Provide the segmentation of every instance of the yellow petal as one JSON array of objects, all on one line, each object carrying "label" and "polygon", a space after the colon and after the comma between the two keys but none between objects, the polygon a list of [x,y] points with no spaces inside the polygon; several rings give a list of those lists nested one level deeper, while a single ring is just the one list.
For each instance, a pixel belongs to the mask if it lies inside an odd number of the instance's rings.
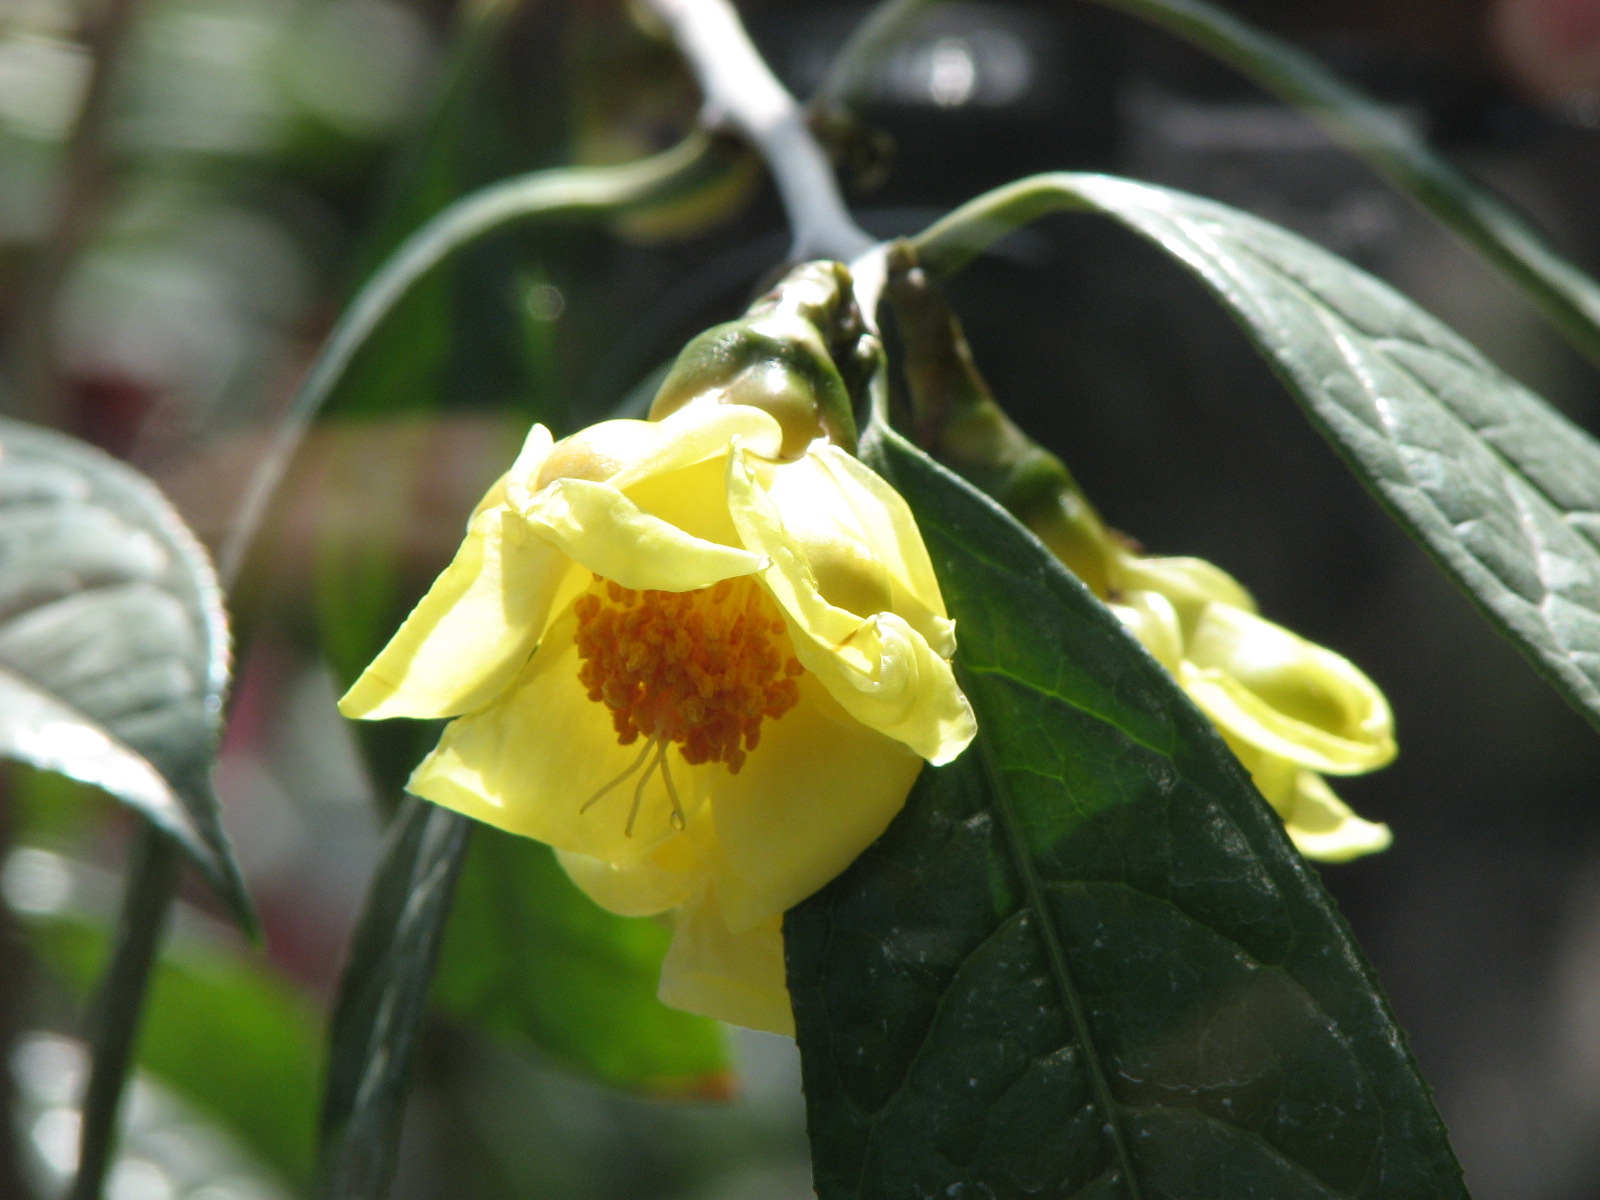
[{"label": "yellow petal", "polygon": [[793,515],[824,508],[838,514],[839,525],[853,524],[853,530],[888,574],[892,589],[890,608],[906,619],[942,657],[950,658],[955,650],[954,627],[948,616],[926,547],[911,511],[901,495],[871,469],[838,447],[827,445],[814,448],[803,461],[776,469],[769,492],[785,522],[792,524]]},{"label": "yellow petal", "polygon": [[1352,774],[1371,770],[1390,762],[1395,754],[1392,714],[1381,692],[1366,676],[1341,656],[1315,645],[1266,620],[1220,603],[1206,608],[1186,647],[1179,681],[1192,698],[1222,728],[1237,739],[1315,771],[1333,774]]},{"label": "yellow petal", "polygon": [[524,444],[512,466],[488,491],[475,510],[474,517],[486,509],[508,504],[508,497],[514,489],[525,495],[529,490],[527,483],[537,477],[554,444],[550,431],[541,424],[535,424],[527,435]]},{"label": "yellow petal", "polygon": [[1118,572],[1123,588],[1154,591],[1164,595],[1172,604],[1187,632],[1192,633],[1195,623],[1209,604],[1218,603],[1253,614],[1257,607],[1247,590],[1228,574],[1206,560],[1190,557],[1148,557],[1124,554],[1121,558]]},{"label": "yellow petal", "polygon": [[722,458],[736,441],[750,452],[771,461],[779,458],[783,436],[779,423],[767,413],[751,406],[718,404],[690,404],[651,425],[660,430],[661,443],[653,453],[641,456],[611,482],[620,489],[626,489],[634,482],[652,475],[662,474],[712,458]]},{"label": "yellow petal", "polygon": [[629,589],[683,592],[705,587],[725,579],[751,574],[763,565],[759,554],[693,537],[675,525],[648,514],[610,484],[568,478],[551,484],[530,499],[524,518],[529,527],[577,563]]},{"label": "yellow petal", "polygon": [[634,863],[620,864],[564,850],[556,850],[558,860],[573,882],[601,907],[623,916],[653,916],[681,904],[704,889],[709,881],[709,870],[704,856],[689,837],[677,837],[668,840],[649,856]]},{"label": "yellow petal", "polygon": [[1224,736],[1259,790],[1284,822],[1288,834],[1304,856],[1325,861],[1341,861],[1386,849],[1392,840],[1388,827],[1360,819],[1333,793],[1321,776],[1288,760]]},{"label": "yellow petal", "polygon": [[896,584],[890,572],[828,474],[813,455],[755,474],[758,484],[770,500],[787,539],[807,565],[819,593],[829,604],[845,610],[860,619],[882,611],[895,611]]},{"label": "yellow petal", "polygon": [[[588,698],[578,676],[580,662],[574,638],[577,623],[569,608],[557,621],[514,685],[496,703],[451,722],[434,751],[416,769],[407,787],[413,793],[503,829],[604,861],[628,864],[641,861],[678,833],[671,821],[672,805],[654,750],[645,745],[619,746],[607,707]],[[684,772],[680,756],[669,749],[673,779],[688,820],[692,824],[704,802],[693,772]],[[629,811],[641,779],[644,783],[632,834],[627,833]],[[584,811],[585,803],[614,780],[615,784]]]},{"label": "yellow petal", "polygon": [[742,437],[752,446],[775,449],[781,437],[774,420],[765,413],[747,406],[692,405],[660,421],[618,419],[591,425],[556,444],[535,473],[518,475],[522,488],[511,488],[511,503],[516,507],[550,483],[562,478],[611,483],[621,491],[641,479],[681,469],[707,459],[724,457],[734,437]]},{"label": "yellow petal", "polygon": [[702,540],[726,546],[741,547],[739,536],[730,516],[726,491],[726,459],[725,455],[634,481],[623,494],[644,512]]},{"label": "yellow petal", "polygon": [[760,742],[736,775],[721,770],[711,781],[711,805],[717,833],[716,879],[722,913],[732,931],[741,932],[790,908],[835,877],[881,834],[901,808],[923,761],[899,742],[866,728],[844,713],[814,678],[802,677],[800,703],[780,718],[763,722]]},{"label": "yellow petal", "polygon": [[792,1036],[794,1028],[785,970],[781,917],[774,917],[739,934],[732,933],[723,920],[714,890],[709,891],[676,912],[674,937],[662,966],[659,998],[670,1006],[751,1028]]},{"label": "yellow petal", "polygon": [[1138,590],[1124,593],[1120,602],[1109,604],[1110,609],[1160,664],[1175,674],[1179,671],[1183,648],[1183,634],[1177,613],[1166,597],[1157,592]]},{"label": "yellow petal", "polygon": [[1297,847],[1307,857],[1324,861],[1344,861],[1387,849],[1393,841],[1388,825],[1367,821],[1355,815],[1314,771],[1302,770],[1298,776],[1294,803],[1285,820],[1287,831]]},{"label": "yellow petal", "polygon": [[553,601],[571,564],[555,547],[533,535],[511,511],[497,507],[478,513],[455,557],[386,646],[339,702],[340,711],[347,717],[449,717],[484,706],[509,685],[523,667],[543,633]]},{"label": "yellow petal", "polygon": [[977,730],[970,706],[958,687],[950,666],[901,615],[884,611],[866,619],[829,603],[820,593],[806,559],[787,535],[774,503],[758,485],[737,450],[729,457],[729,507],[744,544],[771,560],[761,577],[783,612],[797,659],[816,676],[848,714],[863,724],[901,742],[935,765],[952,760],[971,740]]},{"label": "yellow petal", "polygon": [[1300,775],[1303,769],[1298,764],[1233,738],[1226,730],[1220,730],[1224,740],[1249,773],[1256,787],[1282,819],[1293,810]]}]

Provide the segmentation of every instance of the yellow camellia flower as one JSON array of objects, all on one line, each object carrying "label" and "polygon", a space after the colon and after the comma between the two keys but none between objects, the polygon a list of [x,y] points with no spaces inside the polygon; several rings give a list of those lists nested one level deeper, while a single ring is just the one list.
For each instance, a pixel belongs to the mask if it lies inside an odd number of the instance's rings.
[{"label": "yellow camellia flower", "polygon": [[739,403],[689,403],[657,421],[609,420],[557,443],[536,426],[513,467],[484,499],[454,560],[339,705],[347,717],[455,718],[409,782],[413,793],[496,826],[552,844],[572,879],[602,906],[626,916],[671,913],[676,930],[660,981],[666,1003],[760,1029],[792,1032],[781,940],[781,914],[841,872],[897,814],[923,762],[946,763],[972,740],[975,720],[949,666],[954,634],[918,530],[902,498],[846,451],[820,438],[798,446],[769,412]]}]

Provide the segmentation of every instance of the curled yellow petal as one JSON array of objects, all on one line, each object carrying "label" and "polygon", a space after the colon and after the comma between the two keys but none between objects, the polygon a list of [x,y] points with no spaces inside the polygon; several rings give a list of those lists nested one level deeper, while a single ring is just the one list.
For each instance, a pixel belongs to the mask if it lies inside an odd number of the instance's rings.
[{"label": "curled yellow petal", "polygon": [[624,587],[637,590],[689,591],[754,572],[762,566],[761,557],[746,550],[697,538],[671,523],[646,512],[609,484],[570,479],[554,482],[532,497],[523,518],[528,527],[578,564]]},{"label": "curled yellow petal", "polygon": [[736,451],[729,459],[728,493],[730,511],[745,545],[763,554],[771,563],[760,575],[784,614],[799,662],[818,678],[841,707],[861,724],[902,742],[935,766],[956,757],[975,735],[976,721],[947,661],[897,612],[879,612],[865,619],[825,600],[807,560],[786,529],[779,511]]},{"label": "curled yellow petal", "polygon": [[1124,594],[1120,602],[1109,604],[1112,612],[1162,666],[1175,674],[1179,671],[1183,652],[1183,633],[1177,613],[1170,602],[1161,593],[1149,591],[1131,591]]},{"label": "curled yellow petal", "polygon": [[[939,655],[948,658],[955,652],[954,623],[949,620],[927,550],[908,505],[897,491],[867,466],[835,446],[819,446],[805,462],[779,472],[768,493],[789,526],[801,514],[825,507],[847,511],[849,519],[838,519],[839,526],[850,525],[884,571],[891,587],[888,603],[882,606],[902,615]],[[801,473],[809,468],[824,477],[812,483]]]},{"label": "curled yellow petal", "polygon": [[1268,621],[1224,604],[1207,607],[1186,647],[1179,681],[1199,706],[1230,736],[1324,774],[1356,774],[1384,765],[1396,755],[1392,715],[1384,696],[1371,680],[1340,655],[1309,642]]},{"label": "curled yellow petal", "polygon": [[551,432],[543,424],[534,424],[513,464],[489,489],[473,512],[473,517],[490,508],[508,505],[511,493],[528,494],[528,481],[537,477],[555,444]]},{"label": "curled yellow petal", "polygon": [[1366,821],[1352,812],[1317,773],[1302,769],[1297,776],[1293,802],[1285,817],[1286,830],[1298,848],[1308,857],[1324,861],[1338,862],[1385,850],[1392,844],[1392,835],[1387,825]]},{"label": "curled yellow petal", "polygon": [[676,910],[674,936],[662,966],[659,996],[665,1004],[754,1029],[793,1036],[794,1022],[787,986],[782,937],[782,917],[774,917],[739,933],[732,932],[723,919],[715,894],[710,891]]},{"label": "curled yellow petal", "polygon": [[1290,838],[1305,856],[1322,861],[1344,861],[1387,849],[1393,840],[1387,825],[1364,820],[1346,806],[1329,787],[1321,775],[1284,758],[1227,737],[1232,748],[1262,794],[1283,821]]},{"label": "curled yellow petal", "polygon": [[736,438],[760,453],[775,453],[783,437],[774,418],[756,408],[736,405],[691,405],[660,421],[614,420],[593,425],[556,444],[536,476],[528,476],[524,490],[511,492],[512,504],[522,503],[551,482],[567,478],[606,483],[623,492],[642,480],[671,473],[710,459],[722,459]]},{"label": "curled yellow petal", "polygon": [[1206,560],[1190,557],[1148,557],[1124,554],[1117,573],[1124,589],[1156,591],[1168,599],[1183,622],[1186,632],[1191,632],[1200,615],[1214,602],[1249,613],[1256,613],[1256,604],[1248,591],[1227,573]]}]

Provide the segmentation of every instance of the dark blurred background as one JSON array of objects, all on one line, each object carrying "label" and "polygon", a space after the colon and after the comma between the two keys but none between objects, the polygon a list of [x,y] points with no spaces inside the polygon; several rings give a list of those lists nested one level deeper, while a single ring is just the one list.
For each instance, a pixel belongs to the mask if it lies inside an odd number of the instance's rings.
[{"label": "dark blurred background", "polygon": [[[695,114],[695,92],[671,53],[614,4],[417,0],[7,0],[0,4],[0,315],[9,411],[77,432],[155,474],[213,546],[227,527],[248,468],[343,299],[409,228],[470,187],[537,166],[624,160],[669,144]],[[1600,1195],[1600,740],[1498,639],[1349,477],[1223,313],[1176,265],[1108,223],[1072,216],[1034,226],[967,271],[952,288],[982,367],[1013,416],[1066,459],[1107,517],[1154,552],[1212,558],[1255,591],[1266,614],[1363,665],[1394,702],[1402,754],[1395,766],[1339,787],[1358,812],[1393,826],[1392,851],[1323,872],[1380,975],[1442,1109],[1478,1200],[1582,1200]],[[695,331],[738,312],[787,245],[771,192],[762,183],[709,234],[657,223],[547,228],[496,236],[425,287],[355,368],[303,453],[234,603],[241,634],[238,685],[220,783],[229,826],[267,917],[270,957],[250,967],[282,988],[289,1024],[311,1039],[375,850],[389,770],[370,771],[331,705],[369,630],[389,627],[450,554],[465,516],[534,417],[566,430],[639,402],[640,386]],[[978,191],[1034,171],[1069,168],[1125,173],[1236,204],[1299,231],[1390,281],[1591,430],[1600,430],[1600,375],[1559,341],[1528,303],[1311,123],[1169,37],[1086,3],[936,3],[872,78],[851,198],[872,233],[907,234]],[[746,1094],[733,1104],[660,1106],[610,1097],[515,1048],[442,1024],[425,1056],[400,1196],[798,1198],[810,1194],[793,1049],[777,1038],[745,1037]],[[1559,0],[1262,0],[1228,7],[1301,44],[1403,116],[1590,270],[1600,269],[1600,4]],[[293,1195],[293,1171],[159,1072],[149,1077],[111,1200],[245,1200]],[[22,918],[105,904],[120,831],[110,807],[32,780],[17,785],[20,841],[0,880]],[[76,1051],[73,990],[46,970],[17,1003],[35,1032],[14,1059],[27,1168],[47,1189],[60,1182]],[[750,29],[783,79],[804,96],[866,5],[745,3]],[[116,61],[97,116],[96,52]],[[400,583],[373,594],[357,584],[380,567]]]}]

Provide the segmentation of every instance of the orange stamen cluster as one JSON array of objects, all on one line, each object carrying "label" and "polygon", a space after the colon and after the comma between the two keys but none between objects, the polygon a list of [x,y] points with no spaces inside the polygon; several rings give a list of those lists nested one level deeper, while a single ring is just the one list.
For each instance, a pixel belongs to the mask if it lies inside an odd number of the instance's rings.
[{"label": "orange stamen cluster", "polygon": [[678,744],[687,763],[722,762],[735,774],[759,743],[762,721],[781,717],[798,703],[801,665],[791,654],[784,623],[764,590],[753,579],[724,580],[711,587],[681,593],[631,590],[598,576],[574,606],[578,622],[576,640],[582,663],[579,676],[591,700],[607,704],[621,745],[630,745],[640,738]]}]

